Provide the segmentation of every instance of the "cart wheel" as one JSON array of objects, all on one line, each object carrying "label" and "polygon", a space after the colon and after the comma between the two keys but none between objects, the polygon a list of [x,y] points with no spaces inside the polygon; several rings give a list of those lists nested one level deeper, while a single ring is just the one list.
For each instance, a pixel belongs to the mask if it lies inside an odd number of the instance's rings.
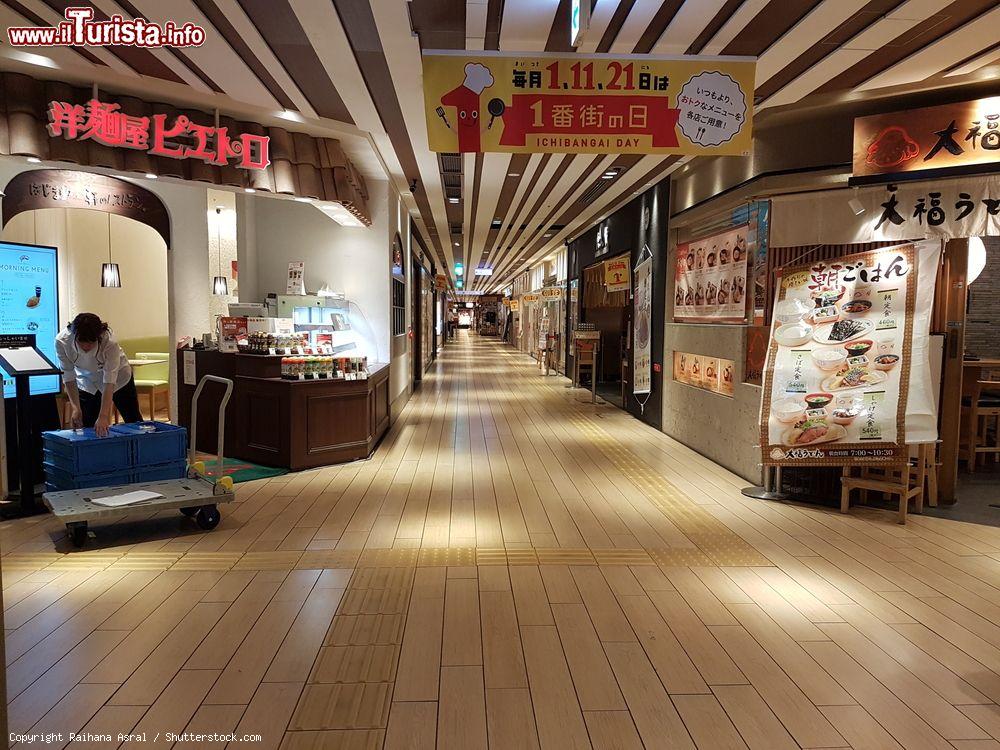
[{"label": "cart wheel", "polygon": [[215,505],[208,505],[201,508],[197,513],[196,520],[199,527],[204,530],[213,530],[219,523],[222,516]]},{"label": "cart wheel", "polygon": [[199,507],[183,507],[179,509],[183,515],[190,518],[196,516],[199,511]]},{"label": "cart wheel", "polygon": [[83,546],[87,539],[87,523],[77,523],[79,524],[68,525],[67,530],[74,546],[78,548]]}]

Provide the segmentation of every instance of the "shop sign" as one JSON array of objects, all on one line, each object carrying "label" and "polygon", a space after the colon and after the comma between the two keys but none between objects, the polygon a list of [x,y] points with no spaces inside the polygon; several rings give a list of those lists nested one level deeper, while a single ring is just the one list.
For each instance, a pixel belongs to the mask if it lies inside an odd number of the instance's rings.
[{"label": "shop sign", "polygon": [[526,303],[532,303],[537,302],[540,298],[540,294],[525,294],[520,298]]},{"label": "shop sign", "polygon": [[435,152],[598,153],[714,155],[742,155],[750,152],[755,65],[753,58],[684,56],[676,57],[592,55],[516,54],[462,51],[426,51],[423,56],[424,95],[429,147]]},{"label": "shop sign", "polygon": [[436,274],[435,281],[435,286],[436,290],[441,291],[446,290],[447,286],[447,278],[445,274],[439,274]]},{"label": "shop sign", "polygon": [[[765,465],[860,465],[901,463],[907,459],[905,425],[912,367],[918,374],[927,370],[927,348],[913,346],[915,331],[921,342],[926,336],[935,277],[938,243],[929,242],[919,251],[913,243],[783,269],[775,305],[763,389],[760,442]],[[918,285],[920,290],[922,310],[917,310]]]},{"label": "shop sign", "polygon": [[733,396],[735,369],[734,362],[728,359],[675,351],[673,362],[673,381],[686,385],[729,397]]},{"label": "shop sign", "polygon": [[635,284],[633,300],[634,341],[633,350],[633,394],[645,394],[651,392],[651,343],[652,303],[652,258],[648,257],[635,267]]},{"label": "shop sign", "polygon": [[674,322],[744,323],[746,316],[746,291],[748,260],[748,240],[749,224],[725,232],[678,245],[676,259],[674,306]]},{"label": "shop sign", "polygon": [[56,101],[50,101],[48,111],[48,131],[51,137],[61,137],[67,140],[90,140],[108,147],[119,147],[142,151],[151,155],[176,159],[196,159],[212,165],[225,166],[235,157],[238,168],[261,170],[269,165],[269,137],[250,133],[241,133],[238,137],[230,138],[227,127],[216,127],[194,123],[185,115],[178,116],[170,125],[166,115],[158,114],[151,117],[128,115],[121,111],[120,105],[92,99],[85,105]]},{"label": "shop sign", "polygon": [[629,290],[631,283],[630,277],[629,258],[623,258],[605,261],[604,265],[605,275],[605,285],[608,293]]},{"label": "shop sign", "polygon": [[304,272],[304,262],[300,261],[288,262],[288,267],[286,289],[286,294],[291,295],[305,295]]},{"label": "shop sign", "polygon": [[856,118],[854,124],[853,176],[863,177],[978,165],[1000,164],[1000,96],[977,100]]},{"label": "shop sign", "polygon": [[513,299],[509,301],[510,311],[513,312],[517,312],[519,309],[519,300]]},{"label": "shop sign", "polygon": [[561,299],[562,295],[562,289],[558,288],[548,288],[542,290],[541,293],[542,298],[546,301],[549,301]]}]

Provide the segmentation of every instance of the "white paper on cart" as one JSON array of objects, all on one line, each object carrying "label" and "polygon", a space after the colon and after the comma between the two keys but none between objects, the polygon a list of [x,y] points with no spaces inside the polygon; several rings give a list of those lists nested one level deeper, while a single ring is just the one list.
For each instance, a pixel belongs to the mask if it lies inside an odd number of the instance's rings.
[{"label": "white paper on cart", "polygon": [[92,499],[92,503],[108,507],[117,507],[135,504],[163,497],[162,494],[150,491],[140,490],[110,496]]}]

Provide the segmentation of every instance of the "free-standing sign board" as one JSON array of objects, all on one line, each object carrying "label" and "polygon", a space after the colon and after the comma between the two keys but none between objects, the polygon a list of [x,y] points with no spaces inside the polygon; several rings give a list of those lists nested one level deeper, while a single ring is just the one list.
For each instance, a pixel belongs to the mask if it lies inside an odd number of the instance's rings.
[{"label": "free-standing sign board", "polygon": [[[52,361],[57,361],[54,341],[59,329],[57,260],[57,248],[0,242],[0,335],[34,335],[39,350]],[[31,377],[31,394],[58,393],[60,389],[59,375]],[[13,398],[15,394],[14,378],[4,375],[3,398]]]},{"label": "free-standing sign board", "polygon": [[[761,421],[762,462],[769,465],[860,465],[902,463],[907,458],[905,427],[913,352],[913,329],[919,269],[915,245],[909,244],[784,269],[775,303],[765,376]],[[933,267],[929,283],[933,288]]]},{"label": "free-standing sign board", "polygon": [[599,153],[715,155],[742,155],[750,152],[755,65],[753,58],[684,56],[673,57],[530,53],[520,54],[434,50],[423,54],[423,74],[426,118],[430,150],[438,152]]},{"label": "free-standing sign board", "polygon": [[674,322],[696,322],[741,323],[745,321],[747,304],[748,224],[724,232],[678,245],[677,250],[674,295]]}]

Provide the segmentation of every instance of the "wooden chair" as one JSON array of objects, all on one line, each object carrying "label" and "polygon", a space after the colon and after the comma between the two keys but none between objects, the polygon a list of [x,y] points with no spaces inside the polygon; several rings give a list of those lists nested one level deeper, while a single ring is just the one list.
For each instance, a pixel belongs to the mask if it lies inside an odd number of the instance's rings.
[{"label": "wooden chair", "polygon": [[841,482],[841,513],[848,513],[850,506],[850,494],[852,490],[873,491],[899,496],[898,523],[905,524],[910,500],[914,501],[914,512],[922,513],[925,496],[931,505],[937,505],[937,485],[936,444],[921,444],[913,447],[909,460],[901,466],[871,467],[861,467],[855,475],[856,467],[844,467]]},{"label": "wooden chair", "polygon": [[597,348],[594,341],[578,341],[575,346],[574,362],[573,383],[575,387],[579,387],[581,380],[582,370],[587,369],[593,381],[597,376],[596,371],[596,354]]},{"label": "wooden chair", "polygon": [[157,364],[143,365],[135,368],[135,382],[137,393],[140,397],[146,395],[149,405],[149,419],[156,420],[158,397],[163,397],[167,411],[169,415],[170,405],[169,378],[169,354],[156,352],[137,352],[134,358],[140,360],[167,360]]},{"label": "wooden chair", "polygon": [[[995,462],[1000,460],[1000,381],[980,380],[976,379],[963,383],[962,408],[962,423],[960,440],[959,459],[966,461],[969,474],[974,472],[980,456],[990,454]],[[991,425],[993,429],[991,437],[990,430]]]}]

